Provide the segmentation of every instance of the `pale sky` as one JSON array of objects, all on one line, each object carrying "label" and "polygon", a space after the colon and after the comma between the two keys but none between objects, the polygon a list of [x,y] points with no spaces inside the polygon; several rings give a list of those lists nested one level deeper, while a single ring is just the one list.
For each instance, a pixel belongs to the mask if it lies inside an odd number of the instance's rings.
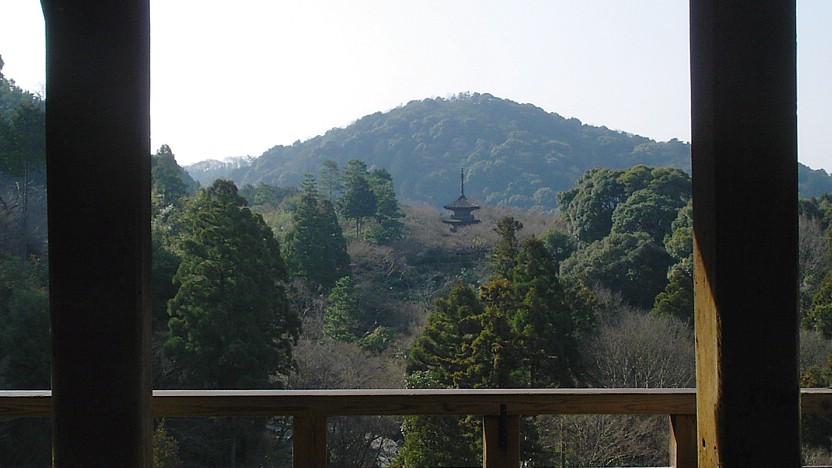
[{"label": "pale sky", "polygon": [[[152,82],[151,121],[153,151],[163,144],[170,144],[180,164],[243,155],[258,156],[274,145],[303,141],[377,111],[384,112],[415,99],[444,97],[466,91],[485,93],[541,107],[547,111],[662,141],[674,138],[690,141],[688,39],[688,0],[236,0],[151,0]],[[832,171],[832,158],[827,127],[832,118],[832,0],[798,0],[799,59],[799,159],[808,166]],[[42,92],[44,80],[43,18],[38,0],[0,0],[0,52],[5,62],[3,73],[25,89]]]}]

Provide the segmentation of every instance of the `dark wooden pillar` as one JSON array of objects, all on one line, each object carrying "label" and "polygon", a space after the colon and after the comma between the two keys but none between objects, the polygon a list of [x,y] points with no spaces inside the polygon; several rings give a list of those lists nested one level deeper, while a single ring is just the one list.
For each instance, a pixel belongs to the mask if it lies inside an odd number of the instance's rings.
[{"label": "dark wooden pillar", "polygon": [[52,352],[53,428],[53,457],[55,466],[151,466],[151,438],[150,299],[149,114],[149,0],[108,1],[104,0],[42,0],[47,34],[47,84],[46,119]]},{"label": "dark wooden pillar", "polygon": [[692,88],[692,133],[696,275],[697,407],[699,463],[701,467],[800,467],[797,292],[796,25],[794,0],[692,0],[690,4]]}]

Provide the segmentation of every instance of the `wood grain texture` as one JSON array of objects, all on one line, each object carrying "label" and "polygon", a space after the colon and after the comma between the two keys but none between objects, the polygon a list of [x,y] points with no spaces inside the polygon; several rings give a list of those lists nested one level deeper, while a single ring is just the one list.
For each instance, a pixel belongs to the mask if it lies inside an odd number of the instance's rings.
[{"label": "wood grain texture", "polygon": [[[499,404],[508,404],[512,415],[575,414],[665,414],[694,415],[695,411],[695,389],[519,389],[485,390],[458,389],[436,390],[299,390],[295,391],[275,390],[154,390],[153,407],[155,417],[259,416],[282,415],[416,415],[420,414],[499,415]],[[0,391],[0,418],[50,417],[51,413],[51,392],[47,390],[27,391]],[[832,414],[832,389],[802,389],[802,409],[805,414]]]},{"label": "wood grain texture", "polygon": [[293,418],[293,458],[292,456],[293,467],[302,468],[326,468],[327,464],[327,416],[317,415],[315,416],[297,416]]},{"label": "wood grain texture", "polygon": [[671,432],[670,441],[670,462],[672,468],[697,468],[698,460],[697,428],[696,415],[670,415],[670,428]]},{"label": "wood grain texture", "polygon": [[[506,416],[505,427],[501,428],[501,416],[485,416],[483,419],[483,466],[487,468],[511,468],[520,466],[520,418],[517,416]],[[507,439],[501,443],[500,439],[502,431]]]}]

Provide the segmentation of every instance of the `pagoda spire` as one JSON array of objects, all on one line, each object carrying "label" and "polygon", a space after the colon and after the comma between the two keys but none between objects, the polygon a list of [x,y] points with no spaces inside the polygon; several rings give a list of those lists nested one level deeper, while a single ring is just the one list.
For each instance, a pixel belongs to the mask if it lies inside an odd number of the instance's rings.
[{"label": "pagoda spire", "polygon": [[445,223],[451,224],[453,230],[457,226],[462,226],[481,222],[472,215],[473,211],[480,209],[479,205],[472,203],[465,197],[464,190],[464,168],[460,169],[460,197],[456,200],[443,207],[452,212],[450,219],[444,220]]}]

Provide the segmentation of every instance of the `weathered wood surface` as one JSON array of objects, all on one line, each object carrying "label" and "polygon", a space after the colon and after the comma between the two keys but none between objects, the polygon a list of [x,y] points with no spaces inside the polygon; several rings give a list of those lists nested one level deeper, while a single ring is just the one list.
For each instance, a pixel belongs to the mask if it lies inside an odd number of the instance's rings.
[{"label": "weathered wood surface", "polygon": [[52,416],[52,410],[51,391],[47,390],[35,390],[33,391],[0,391],[0,421],[4,418],[47,418]]},{"label": "weathered wood surface", "polygon": [[297,416],[293,418],[293,467],[302,468],[326,468],[327,464],[327,416],[319,415],[313,416]]},{"label": "weathered wood surface", "polygon": [[695,391],[691,389],[552,389],[548,390],[522,389],[483,390],[479,389],[417,390],[391,389],[387,390],[315,390],[293,391],[158,391],[154,393],[154,411],[157,416],[193,416],[226,415],[230,416],[301,415],[321,414],[332,415],[499,415],[501,403],[507,405],[508,414],[516,415],[571,414],[695,414]]},{"label": "weathered wood surface", "polygon": [[725,1],[721,0],[690,0],[689,5],[691,85],[691,159],[692,163],[696,345],[699,464],[702,468],[772,467],[793,468],[800,466],[800,387],[798,367],[799,322],[795,305],[798,301],[798,234],[797,113],[797,61],[796,0]]},{"label": "weathered wood surface", "polygon": [[[514,415],[575,414],[662,414],[693,415],[695,411],[695,389],[502,389],[498,390],[464,389],[432,390],[363,390],[154,390],[153,407],[155,416],[182,417],[295,415],[415,415],[420,414],[499,415],[499,404],[506,404],[508,413]],[[0,418],[47,417],[51,416],[51,392],[47,390],[29,391],[0,391]],[[806,414],[832,414],[832,389],[803,389],[801,393],[802,412]]]},{"label": "weathered wood surface", "polygon": [[520,416],[506,416],[502,422],[500,416],[484,416],[483,421],[483,468],[520,468]]},{"label": "weathered wood surface", "polygon": [[670,429],[671,433],[669,438],[670,448],[670,463],[672,468],[697,468],[698,462],[697,427],[696,415],[670,415]]},{"label": "weathered wood surface", "polygon": [[[695,389],[454,389],[432,390],[373,389],[369,390],[155,390],[153,401],[154,416],[181,417],[299,415],[416,415],[420,414],[499,415],[501,403],[507,405],[508,413],[514,415],[575,414],[695,414]],[[0,391],[0,417],[48,417],[51,412],[50,391]],[[827,398],[832,407],[832,390]]]}]

